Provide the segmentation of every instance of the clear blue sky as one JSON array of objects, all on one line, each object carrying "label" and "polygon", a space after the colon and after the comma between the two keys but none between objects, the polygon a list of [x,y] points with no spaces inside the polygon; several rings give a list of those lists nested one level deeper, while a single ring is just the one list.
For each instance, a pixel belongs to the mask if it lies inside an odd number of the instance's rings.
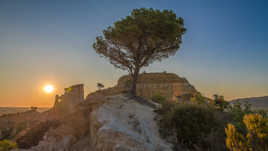
[{"label": "clear blue sky", "polygon": [[215,93],[222,94],[228,99],[242,97],[268,95],[268,8],[268,0],[169,0],[164,1],[150,0],[83,0],[64,1],[60,0],[47,0],[43,1],[35,0],[0,0],[0,106],[27,106],[31,105],[48,106],[53,104],[53,95],[48,96],[38,91],[44,83],[53,83],[57,89],[56,93],[62,92],[63,88],[76,83],[85,83],[87,92],[95,91],[96,82],[101,82],[106,86],[112,86],[120,76],[126,73],[115,68],[94,52],[91,46],[96,36],[101,34],[102,30],[117,20],[130,14],[133,8],[150,7],[160,9],[171,9],[179,16],[184,17],[185,25],[188,30],[183,39],[182,47],[176,55],[160,63],[155,63],[145,70],[149,72],[173,72],[185,77],[200,91],[205,95],[210,96]]}]

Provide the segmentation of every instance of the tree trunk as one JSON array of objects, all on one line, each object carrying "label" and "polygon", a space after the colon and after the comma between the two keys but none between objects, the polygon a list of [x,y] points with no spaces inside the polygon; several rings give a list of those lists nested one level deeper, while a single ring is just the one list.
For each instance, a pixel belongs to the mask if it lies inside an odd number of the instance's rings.
[{"label": "tree trunk", "polygon": [[136,96],[136,86],[138,78],[139,73],[139,69],[136,69],[134,72],[133,76],[132,74],[131,76],[132,80],[131,78],[132,82],[131,89],[130,88],[130,93],[134,96]]}]

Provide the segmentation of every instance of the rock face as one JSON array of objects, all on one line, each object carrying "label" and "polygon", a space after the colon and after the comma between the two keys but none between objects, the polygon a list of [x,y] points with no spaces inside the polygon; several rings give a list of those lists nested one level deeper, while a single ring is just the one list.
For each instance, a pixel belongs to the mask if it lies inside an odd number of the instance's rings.
[{"label": "rock face", "polygon": [[[170,100],[177,101],[178,97],[190,94],[194,94],[198,92],[197,91],[185,78],[182,78],[175,74],[171,73],[144,73],[140,75],[138,79],[137,86],[136,92],[137,90],[137,95],[148,99],[151,99],[152,96],[158,94],[163,96]],[[131,80],[130,76],[123,76],[118,80],[118,84],[117,85],[118,89],[128,90],[130,88],[130,84]]]},{"label": "rock face", "polygon": [[37,146],[35,146],[25,150],[29,151],[171,151],[172,146],[159,137],[158,127],[154,119],[156,115],[151,107],[140,103],[134,99],[131,99],[121,93],[120,95],[110,96],[103,98],[97,98],[86,101],[77,106],[75,112],[67,115],[61,119],[60,125],[56,128],[51,128],[44,136],[42,142],[41,140]]},{"label": "rock face", "polygon": [[98,122],[102,125],[96,134],[100,140],[95,140],[99,143],[96,144],[96,150],[109,150],[111,149],[117,151],[135,150],[136,151],[166,151],[171,150],[171,146],[161,139],[158,132],[158,128],[155,121],[154,122],[155,113],[153,112],[153,108],[137,103],[137,101],[129,99],[121,95],[109,97],[107,102],[104,104],[97,110],[93,112],[93,116],[98,117]]}]

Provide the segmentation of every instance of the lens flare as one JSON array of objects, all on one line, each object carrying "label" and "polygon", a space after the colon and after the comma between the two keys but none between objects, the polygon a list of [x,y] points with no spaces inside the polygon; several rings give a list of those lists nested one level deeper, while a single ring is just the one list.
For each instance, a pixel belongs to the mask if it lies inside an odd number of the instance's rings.
[{"label": "lens flare", "polygon": [[54,90],[54,86],[52,85],[45,85],[43,89],[46,93],[52,93]]}]

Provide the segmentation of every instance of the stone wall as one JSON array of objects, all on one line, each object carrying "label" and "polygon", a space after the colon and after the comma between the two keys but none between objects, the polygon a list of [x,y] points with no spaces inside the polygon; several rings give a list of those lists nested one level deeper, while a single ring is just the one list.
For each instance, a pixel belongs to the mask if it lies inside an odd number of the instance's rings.
[{"label": "stone wall", "polygon": [[84,85],[82,84],[78,84],[64,89],[65,90],[64,94],[60,96],[61,95],[56,95],[55,99],[54,110],[60,112],[71,112],[77,104],[81,103],[84,99]]}]

